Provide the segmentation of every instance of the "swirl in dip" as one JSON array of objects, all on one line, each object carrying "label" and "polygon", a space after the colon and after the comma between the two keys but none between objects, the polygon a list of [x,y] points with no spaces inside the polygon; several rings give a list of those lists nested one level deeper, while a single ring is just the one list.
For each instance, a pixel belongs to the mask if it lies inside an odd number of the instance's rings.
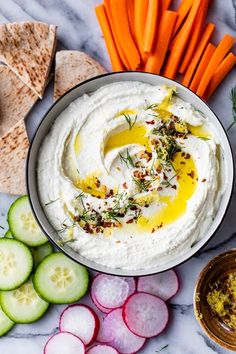
[{"label": "swirl in dip", "polygon": [[116,82],[103,87],[92,94],[78,98],[65,109],[55,121],[40,150],[37,175],[40,199],[48,219],[61,236],[63,242],[67,242],[72,248],[83,256],[100,264],[115,268],[132,269],[142,269],[160,265],[185,253],[198,240],[202,237],[211,224],[217,210],[223,189],[220,183],[220,150],[217,133],[212,123],[190,104],[177,97],[175,87],[155,86],[139,82]]}]

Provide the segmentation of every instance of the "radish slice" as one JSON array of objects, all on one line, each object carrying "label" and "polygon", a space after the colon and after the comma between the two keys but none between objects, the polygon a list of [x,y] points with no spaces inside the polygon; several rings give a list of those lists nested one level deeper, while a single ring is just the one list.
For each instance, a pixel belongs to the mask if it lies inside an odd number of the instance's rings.
[{"label": "radish slice", "polygon": [[54,334],[47,342],[44,348],[44,354],[85,354],[85,347],[83,343],[80,338],[79,338],[73,334],[66,332],[59,332],[61,333]]},{"label": "radish slice", "polygon": [[112,276],[108,275],[100,274],[94,278],[91,291],[99,304],[103,307],[110,309],[115,309],[122,306],[125,302],[128,297],[135,292],[136,285],[134,278],[129,278]]},{"label": "radish slice", "polygon": [[112,311],[106,316],[101,324],[101,330],[99,333],[97,340],[105,342],[117,349],[118,352],[122,354],[124,353],[127,354],[134,353],[141,349],[145,342],[145,339],[138,336],[132,333],[128,328],[124,322],[122,315],[122,309],[119,308]]},{"label": "radish slice", "polygon": [[174,270],[169,270],[169,271],[162,273],[154,275],[144,277],[140,277],[138,280],[137,289],[139,292],[146,292],[150,294],[155,295],[166,301],[173,297],[178,291],[179,287],[179,283],[178,278]]},{"label": "radish slice", "polygon": [[129,297],[123,308],[123,317],[126,324],[131,331],[138,336],[148,338],[155,336],[159,334],[165,329],[168,322],[168,310],[167,306],[163,300],[153,295],[143,292],[133,294]]},{"label": "radish slice", "polygon": [[100,324],[99,318],[95,312],[89,307],[85,305],[71,305],[66,308],[62,313],[60,318],[59,327],[61,332],[67,331],[77,336],[82,340],[85,345],[89,345],[91,343],[96,339],[98,332]]},{"label": "radish slice", "polygon": [[112,311],[110,310],[112,309],[108,309],[100,305],[96,299],[96,298],[92,290],[92,288],[90,294],[90,295],[93,302],[96,307],[102,312],[106,314],[107,314]]},{"label": "radish slice", "polygon": [[109,345],[95,345],[95,346],[89,349],[86,354],[119,354],[117,350],[111,346]]}]

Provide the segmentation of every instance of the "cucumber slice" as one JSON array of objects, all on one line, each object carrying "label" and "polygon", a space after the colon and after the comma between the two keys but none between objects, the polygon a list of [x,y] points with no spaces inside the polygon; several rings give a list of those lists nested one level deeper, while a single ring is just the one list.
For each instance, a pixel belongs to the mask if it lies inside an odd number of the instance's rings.
[{"label": "cucumber slice", "polygon": [[11,330],[15,323],[9,318],[7,316],[3,311],[0,305],[0,337],[4,335]]},{"label": "cucumber slice", "polygon": [[3,238],[0,241],[0,290],[10,290],[15,289],[25,282],[28,278],[32,270],[33,266],[33,258],[29,248],[22,243],[16,240]]},{"label": "cucumber slice", "polygon": [[10,230],[9,230],[5,233],[4,238],[13,239],[14,239],[14,238]]},{"label": "cucumber slice", "polygon": [[43,245],[38,247],[31,248],[31,252],[33,256],[34,263],[34,267],[35,269],[38,265],[44,258],[52,253],[53,253],[54,250],[52,245],[50,245],[52,244],[48,242]]},{"label": "cucumber slice", "polygon": [[11,206],[8,212],[8,222],[12,233],[15,238],[29,246],[32,247],[40,246],[46,243],[48,240],[46,236],[42,231],[38,225],[33,215],[29,202],[28,196],[22,196],[17,199]]},{"label": "cucumber slice", "polygon": [[60,304],[68,304],[77,301],[86,294],[88,288],[89,278],[87,269],[73,261],[61,253],[55,253],[44,258],[37,268],[33,280],[35,289],[42,298],[51,303]]},{"label": "cucumber slice", "polygon": [[2,308],[6,315],[13,321],[17,323],[31,323],[37,320],[42,317],[49,307],[49,303],[48,303],[39,297],[33,286],[31,277],[27,282],[22,285],[17,289],[11,291],[7,291],[1,292],[0,296],[0,300]]}]

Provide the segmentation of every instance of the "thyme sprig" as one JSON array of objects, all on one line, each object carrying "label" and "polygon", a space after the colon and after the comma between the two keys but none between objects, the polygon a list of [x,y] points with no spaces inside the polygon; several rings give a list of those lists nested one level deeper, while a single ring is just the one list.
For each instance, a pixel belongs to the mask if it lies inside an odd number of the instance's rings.
[{"label": "thyme sprig", "polygon": [[123,115],[125,118],[129,126],[130,131],[131,130],[135,124],[137,120],[137,115],[134,115],[136,116],[132,119],[130,115],[128,114],[124,114],[123,112]]},{"label": "thyme sprig", "polygon": [[233,120],[229,127],[227,129],[228,132],[236,123],[236,86],[233,86],[235,87],[231,88],[230,94],[230,98],[232,103],[232,110]]},{"label": "thyme sprig", "polygon": [[131,156],[128,149],[126,151],[126,156],[124,156],[120,153],[119,152],[119,156],[122,162],[124,162],[128,168],[131,167],[135,167],[135,165]]}]

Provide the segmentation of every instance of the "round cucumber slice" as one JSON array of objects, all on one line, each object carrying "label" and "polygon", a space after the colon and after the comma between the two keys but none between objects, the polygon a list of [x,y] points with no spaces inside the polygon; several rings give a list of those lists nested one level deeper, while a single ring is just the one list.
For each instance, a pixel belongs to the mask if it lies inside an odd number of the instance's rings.
[{"label": "round cucumber slice", "polygon": [[15,324],[11,319],[7,317],[7,316],[3,311],[0,305],[0,336],[2,336],[6,334],[6,333],[10,331]]},{"label": "round cucumber slice", "polygon": [[2,308],[6,315],[13,321],[17,323],[31,323],[40,319],[49,307],[49,303],[40,298],[34,288],[33,285],[32,279],[30,279],[22,285],[17,289],[10,291],[5,291],[0,294],[0,300]]},{"label": "round cucumber slice", "polygon": [[52,244],[48,242],[44,244],[44,245],[32,248],[31,247],[31,252],[33,256],[34,264],[34,268],[36,268],[41,261],[47,256],[53,253],[54,250]]},{"label": "round cucumber slice", "polygon": [[89,278],[87,269],[73,261],[61,253],[55,253],[44,258],[37,268],[33,280],[35,289],[42,298],[51,303],[60,304],[68,304],[77,301],[86,294],[88,288]]},{"label": "round cucumber slice", "polygon": [[9,230],[5,233],[4,238],[13,239],[14,239],[14,238],[10,230]]},{"label": "round cucumber slice", "polygon": [[33,266],[33,258],[29,248],[22,243],[14,239],[10,239],[2,238],[0,241],[0,290],[10,290],[15,289],[25,282],[28,278],[32,270]]},{"label": "round cucumber slice", "polygon": [[22,196],[17,199],[11,206],[8,212],[8,222],[10,227],[10,231],[12,232],[14,238],[22,242],[31,247],[41,246],[41,245],[45,244],[48,240],[45,234],[43,233],[33,215],[29,202],[28,196]]}]

